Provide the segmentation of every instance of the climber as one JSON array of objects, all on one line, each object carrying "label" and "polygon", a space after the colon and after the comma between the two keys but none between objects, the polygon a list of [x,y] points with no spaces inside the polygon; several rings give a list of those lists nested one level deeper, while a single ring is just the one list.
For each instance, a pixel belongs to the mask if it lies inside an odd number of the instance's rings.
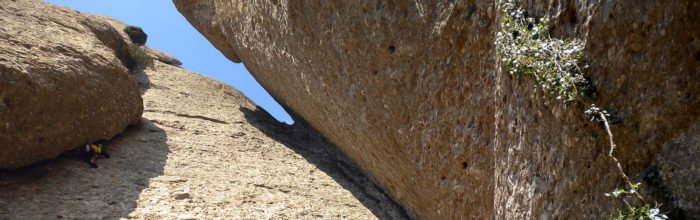
[{"label": "climber", "polygon": [[81,147],[71,150],[64,151],[62,155],[66,156],[75,157],[81,157],[90,164],[91,168],[97,168],[96,160],[98,156],[105,158],[109,158],[109,155],[103,151],[101,143],[96,145],[90,142],[89,142],[83,147]]}]

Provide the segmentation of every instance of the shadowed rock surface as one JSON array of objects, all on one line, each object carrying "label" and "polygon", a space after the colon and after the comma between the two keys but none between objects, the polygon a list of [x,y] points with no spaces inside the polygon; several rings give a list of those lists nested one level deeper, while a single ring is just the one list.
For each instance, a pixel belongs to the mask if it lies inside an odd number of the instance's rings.
[{"label": "shadowed rock surface", "polygon": [[[607,137],[583,116],[583,107],[563,109],[559,104],[545,106],[529,80],[515,81],[498,63],[494,50],[494,36],[501,23],[497,1],[275,1],[173,0],[180,12],[217,48],[234,62],[242,62],[261,84],[283,105],[295,112],[340,148],[414,217],[425,219],[474,219],[569,218],[600,219],[622,205],[602,194],[623,184],[607,153]],[[696,1],[560,1],[526,1],[524,5],[531,14],[552,16],[553,35],[559,38],[576,38],[585,42],[586,60],[590,66],[585,75],[598,87],[597,105],[618,110],[622,123],[612,128],[618,148],[616,153],[627,173],[637,181],[642,168],[658,165],[662,181],[669,190],[669,201],[681,216],[700,218],[700,151],[699,147],[700,87],[699,73],[700,47],[700,4]]]},{"label": "shadowed rock surface", "polygon": [[41,160],[55,157],[65,150],[75,148],[87,142],[108,139],[123,131],[127,125],[137,123],[141,117],[143,106],[136,82],[122,61],[127,61],[126,43],[109,23],[99,20],[93,20],[77,11],[33,0],[22,0],[18,1],[3,1],[0,7],[0,97],[0,168],[16,168]]}]

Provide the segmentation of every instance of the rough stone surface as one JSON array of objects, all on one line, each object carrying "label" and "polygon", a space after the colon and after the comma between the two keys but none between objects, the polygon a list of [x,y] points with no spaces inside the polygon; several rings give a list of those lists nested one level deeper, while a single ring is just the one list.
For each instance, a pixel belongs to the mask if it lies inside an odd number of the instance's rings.
[{"label": "rough stone surface", "polygon": [[109,23],[99,20],[92,20],[77,11],[34,0],[20,0],[18,1],[2,1],[0,8],[0,88],[0,168],[16,168],[40,160],[58,156],[62,151],[77,147],[87,142],[111,138],[125,129],[128,124],[137,123],[141,117],[143,106],[136,82],[124,64],[127,56],[126,45],[118,33]]},{"label": "rough stone surface", "polygon": [[182,62],[180,61],[176,58],[169,54],[152,48],[147,46],[142,46],[148,54],[150,54],[155,59],[164,63],[173,65],[178,66],[182,65]]},{"label": "rough stone surface", "polygon": [[[529,80],[516,82],[499,65],[493,49],[493,38],[500,22],[498,3],[493,1],[284,1],[173,0],[180,13],[233,62],[241,62],[278,101],[307,121],[340,148],[414,217],[425,219],[472,219],[569,218],[600,219],[621,204],[602,195],[623,184],[607,154],[607,138],[596,125],[586,121],[582,106],[563,110],[558,104],[545,106]],[[683,210],[686,217],[700,218],[698,128],[700,113],[700,85],[698,63],[700,59],[700,3],[696,1],[584,1],[556,0],[552,1],[523,1],[531,14],[552,16],[555,37],[579,39],[586,42],[586,59],[590,66],[585,75],[598,87],[597,105],[618,110],[622,123],[612,128],[618,147],[617,155],[628,173],[637,181],[640,170],[651,164],[658,164],[673,201],[665,201]]]},{"label": "rough stone surface", "polygon": [[99,168],[93,169],[79,159],[63,157],[13,171],[0,171],[0,219],[51,219],[59,216],[64,219],[337,219],[406,219],[404,211],[353,166],[350,162],[315,131],[308,128],[303,122],[290,126],[277,121],[229,85],[175,66],[156,61],[155,68],[135,73],[144,102],[144,113],[139,123],[107,142],[102,143],[110,158],[97,160]]}]

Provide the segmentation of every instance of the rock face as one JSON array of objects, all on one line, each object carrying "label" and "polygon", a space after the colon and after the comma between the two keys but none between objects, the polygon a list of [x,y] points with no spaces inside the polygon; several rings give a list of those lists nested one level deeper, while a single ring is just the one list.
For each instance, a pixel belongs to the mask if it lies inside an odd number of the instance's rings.
[{"label": "rock face", "polygon": [[[607,136],[582,116],[583,107],[563,109],[557,104],[545,106],[529,80],[516,82],[499,64],[493,49],[494,36],[500,23],[498,4],[491,1],[416,1],[402,3],[393,1],[271,1],[173,0],[179,11],[228,58],[235,62],[242,62],[261,84],[282,104],[305,120],[339,147],[414,217],[425,219],[581,218],[586,219],[602,218],[621,204],[602,195],[623,184],[607,154]],[[627,173],[637,181],[642,168],[656,166],[668,191],[667,197],[679,216],[700,218],[700,152],[699,146],[700,109],[698,61],[700,57],[700,3],[693,1],[561,1],[528,1],[524,6],[533,14],[552,16],[555,37],[580,39],[586,42],[586,61],[591,65],[585,75],[598,87],[597,105],[618,110],[623,123],[612,128],[618,148],[616,153]]]},{"label": "rock face", "polygon": [[156,60],[154,67],[134,74],[144,101],[144,114],[137,126],[131,126],[113,139],[102,143],[112,158],[98,160],[99,169],[91,169],[85,162],[72,158],[63,157],[11,172],[0,171],[0,219],[44,219],[48,218],[81,219],[341,219],[404,219],[405,215],[401,208],[364,176],[315,131],[300,123],[290,126],[277,121],[232,87],[221,82]]},{"label": "rock face", "polygon": [[141,117],[143,106],[136,82],[125,65],[128,61],[127,43],[115,29],[107,21],[93,20],[77,11],[34,0],[20,0],[18,1],[4,1],[0,7],[0,59],[0,168],[16,168],[40,160],[58,156],[62,151],[80,146],[86,142],[112,138],[130,124],[137,123]]}]

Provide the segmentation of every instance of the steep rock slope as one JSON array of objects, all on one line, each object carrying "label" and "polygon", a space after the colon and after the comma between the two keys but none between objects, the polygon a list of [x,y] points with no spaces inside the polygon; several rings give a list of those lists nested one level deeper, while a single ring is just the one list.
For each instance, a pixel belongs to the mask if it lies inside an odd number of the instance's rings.
[{"label": "steep rock slope", "polygon": [[127,60],[127,44],[115,29],[110,24],[100,20],[92,20],[77,11],[34,0],[20,0],[18,1],[4,1],[0,7],[0,93],[0,168],[17,168],[40,160],[58,156],[62,151],[76,147],[86,142],[111,138],[124,130],[127,125],[137,123],[141,117],[143,106],[136,82],[124,64]]},{"label": "steep rock slope", "polygon": [[[501,69],[493,50],[494,36],[500,24],[498,1],[315,1],[271,1],[173,0],[179,11],[228,58],[235,62],[242,62],[255,77],[279,102],[302,117],[340,148],[415,217],[427,219],[468,218],[602,218],[620,204],[602,195],[622,184],[607,154],[608,145],[597,126],[585,120],[582,107],[563,110],[558,104],[545,106],[537,93],[532,92],[532,82],[525,80],[518,82]],[[525,6],[534,14],[551,16],[555,37],[579,39],[586,42],[587,61],[590,66],[586,74],[599,90],[598,105],[619,110],[622,124],[613,128],[623,166],[634,177],[643,167],[658,166],[675,208],[684,210],[688,216],[700,217],[700,182],[698,135],[700,109],[698,60],[700,60],[699,3],[694,1],[527,1]]]},{"label": "steep rock slope", "polygon": [[130,127],[111,141],[102,143],[112,158],[98,160],[99,168],[93,169],[78,159],[63,157],[26,168],[0,173],[0,218],[21,219],[40,219],[57,217],[87,219],[110,218],[167,219],[213,218],[232,219],[304,218],[403,219],[403,211],[359,172],[314,131],[306,128],[302,123],[292,126],[278,122],[229,85],[189,71],[157,61],[155,68],[135,74],[146,106],[139,125]]},{"label": "steep rock slope", "polygon": [[[134,85],[143,97],[144,109],[143,117],[112,140],[100,142],[111,158],[97,160],[99,168],[93,169],[78,158],[61,157],[15,170],[0,170],[0,219],[103,219],[128,218],[151,219],[310,219],[314,218],[335,219],[402,219],[407,217],[404,211],[370,181],[359,173],[354,165],[317,133],[300,120],[293,126],[278,122],[229,85],[175,66],[180,63],[177,59],[163,52],[147,48],[156,59],[154,68],[136,72]],[[38,8],[50,8],[90,18],[82,21],[106,24],[105,29],[121,29],[126,25],[107,16],[83,15],[65,8],[36,3]],[[61,47],[68,51],[79,50],[70,45]],[[119,60],[113,59],[109,65],[121,65]],[[114,32],[115,39],[127,37]],[[72,37],[60,40],[71,41]]]}]

